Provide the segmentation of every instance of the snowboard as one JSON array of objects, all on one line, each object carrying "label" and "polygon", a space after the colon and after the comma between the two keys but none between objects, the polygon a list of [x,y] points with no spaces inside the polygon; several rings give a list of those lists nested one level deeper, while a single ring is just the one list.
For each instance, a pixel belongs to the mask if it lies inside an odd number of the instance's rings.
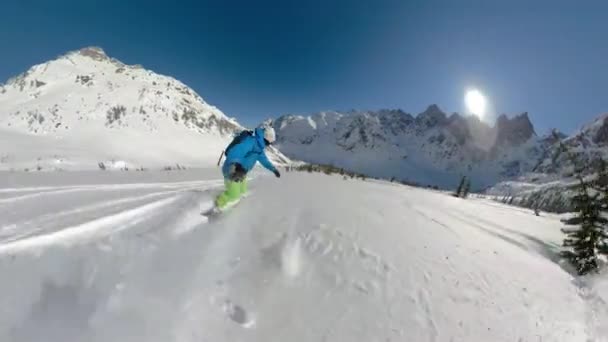
[{"label": "snowboard", "polygon": [[242,200],[250,195],[250,193],[248,192],[240,197],[239,199],[226,205],[225,207],[221,209],[214,205],[213,207],[207,210],[202,212],[201,215],[205,216],[210,219],[214,219],[233,208],[241,202]]},{"label": "snowboard", "polygon": [[222,212],[223,211],[215,206],[213,206],[213,207],[205,211],[201,212],[201,215],[206,217],[211,220],[212,219],[217,218]]}]

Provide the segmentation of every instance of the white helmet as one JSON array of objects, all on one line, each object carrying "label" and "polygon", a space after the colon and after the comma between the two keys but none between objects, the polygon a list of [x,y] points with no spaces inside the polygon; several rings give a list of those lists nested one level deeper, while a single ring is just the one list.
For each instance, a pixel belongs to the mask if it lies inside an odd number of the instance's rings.
[{"label": "white helmet", "polygon": [[276,138],[276,134],[274,129],[270,126],[266,126],[265,128],[264,126],[264,139],[269,143],[271,144],[275,142]]}]

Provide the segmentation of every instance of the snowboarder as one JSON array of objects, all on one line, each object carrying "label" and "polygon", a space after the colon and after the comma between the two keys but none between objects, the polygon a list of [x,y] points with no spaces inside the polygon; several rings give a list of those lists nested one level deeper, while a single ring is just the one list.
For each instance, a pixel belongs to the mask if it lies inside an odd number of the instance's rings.
[{"label": "snowboarder", "polygon": [[222,167],[225,185],[225,191],[218,196],[215,201],[216,207],[220,209],[224,208],[229,204],[237,201],[247,190],[247,173],[254,167],[257,162],[273,173],[276,177],[280,177],[280,173],[276,168],[269,160],[265,153],[265,148],[275,142],[275,132],[273,128],[269,127],[257,127],[254,132],[248,131],[244,131],[236,137],[228,146],[224,152],[226,159]]}]

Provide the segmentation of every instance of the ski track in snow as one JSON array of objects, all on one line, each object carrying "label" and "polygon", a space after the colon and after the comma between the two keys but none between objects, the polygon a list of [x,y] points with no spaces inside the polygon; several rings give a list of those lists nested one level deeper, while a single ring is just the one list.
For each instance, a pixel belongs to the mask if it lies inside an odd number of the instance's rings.
[{"label": "ski track in snow", "polygon": [[[281,181],[262,179],[253,183],[254,194],[211,222],[199,213],[211,206],[213,197],[220,189],[221,179],[189,182],[58,186],[1,189],[0,213],[10,213],[22,208],[7,221],[0,221],[0,272],[14,276],[15,283],[0,285],[0,340],[15,341],[82,341],[124,340],[126,336],[137,336],[134,341],[278,340],[421,341],[589,341],[605,341],[606,298],[597,289],[579,290],[554,259],[553,230],[560,227],[555,221],[484,201],[455,199],[448,195],[392,185],[350,181],[319,175],[285,176]],[[332,190],[323,199],[305,195],[313,187]],[[65,201],[71,205],[52,212],[43,211],[44,204]],[[571,310],[552,308],[558,302],[570,302]],[[540,268],[549,273],[547,279],[535,279]],[[285,187],[301,196],[286,198]],[[531,227],[512,226],[506,217]],[[32,210],[27,217],[20,216],[24,207]],[[376,204],[387,196],[392,199],[383,205]],[[563,292],[544,292],[556,286]],[[32,269],[27,274],[19,273],[22,268]]]},{"label": "ski track in snow", "polygon": [[[54,213],[45,214],[33,219],[4,226],[0,226],[0,240],[5,232],[12,235],[8,239],[0,241],[5,243],[24,238],[30,236],[34,233],[41,230],[48,231],[55,225],[62,222],[62,219],[72,219],[70,218],[82,219],[83,215],[91,212],[91,215],[97,216],[106,214],[109,215],[113,212],[118,212],[127,206],[133,204],[138,205],[138,202],[144,202],[161,197],[167,197],[174,194],[189,190],[189,188],[185,189],[156,192],[150,194],[125,197],[117,200],[111,200],[75,208]],[[12,234],[15,229],[19,229],[19,235]]]},{"label": "ski track in snow", "polygon": [[159,210],[175,201],[176,197],[169,197],[169,198],[156,201],[139,207],[134,209],[124,211],[98,219],[83,223],[75,226],[65,227],[55,232],[44,234],[40,234],[36,236],[5,243],[0,247],[0,253],[8,253],[34,249],[56,244],[67,244],[77,241],[81,242],[83,238],[91,236],[105,228],[111,228],[105,230],[104,235],[110,235],[125,230],[140,223],[155,211]]},{"label": "ski track in snow", "polygon": [[[204,181],[164,183],[116,184],[47,187],[35,187],[0,189],[0,192],[16,195],[0,200],[0,210],[9,210],[15,206],[44,206],[46,201],[56,201],[68,194],[73,196],[77,193],[108,193],[115,192],[120,195],[126,192],[136,192],[146,190],[152,192],[141,195],[126,196],[113,200],[98,200],[91,204],[84,203],[74,208],[27,218],[16,222],[0,222],[0,253],[13,253],[51,245],[77,242],[86,237],[91,238],[110,235],[140,224],[150,219],[164,207],[169,206],[179,198],[180,194],[191,192],[204,193],[216,188],[223,181]],[[62,226],[64,221],[72,221],[70,226]],[[35,192],[25,195],[19,195],[24,192]]]},{"label": "ski track in snow", "polygon": [[[178,188],[182,188],[186,186],[193,188],[208,185],[210,181],[204,181],[200,182],[188,182],[166,183],[152,183],[130,184],[116,184],[94,185],[65,186],[51,187],[39,187],[0,189],[0,193],[6,193],[10,196],[0,199],[0,205],[17,201],[21,201],[43,196],[55,196],[61,194],[68,194],[76,192],[103,191],[133,190],[153,188],[173,189]],[[14,193],[18,194],[25,192],[33,192],[28,194],[13,196],[9,195]],[[213,184],[220,185],[222,181],[214,181]]]}]

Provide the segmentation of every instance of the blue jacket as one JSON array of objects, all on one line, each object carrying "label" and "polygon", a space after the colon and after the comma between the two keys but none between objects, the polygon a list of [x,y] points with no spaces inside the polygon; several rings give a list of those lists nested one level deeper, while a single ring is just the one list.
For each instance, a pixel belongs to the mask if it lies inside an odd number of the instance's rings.
[{"label": "blue jacket", "polygon": [[234,163],[239,163],[248,173],[255,165],[258,162],[267,169],[274,172],[276,169],[269,160],[266,155],[264,150],[266,146],[264,139],[264,128],[256,128],[253,136],[247,136],[239,143],[231,148],[228,152],[224,163],[222,169],[223,174],[225,178],[229,178],[229,166]]}]

